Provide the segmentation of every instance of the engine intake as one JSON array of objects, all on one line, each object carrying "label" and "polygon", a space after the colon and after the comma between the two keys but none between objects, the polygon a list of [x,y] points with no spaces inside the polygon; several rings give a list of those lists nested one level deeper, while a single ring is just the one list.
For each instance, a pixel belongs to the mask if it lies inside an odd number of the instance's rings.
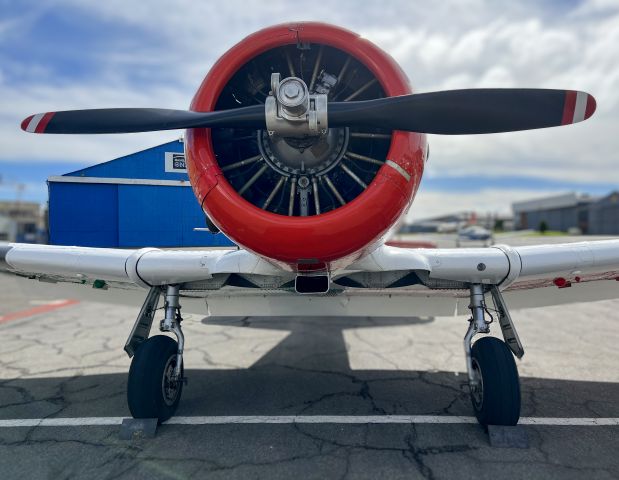
[{"label": "engine intake", "polygon": [[[291,271],[306,272],[305,264],[322,265],[326,272],[352,261],[378,245],[404,214],[416,192],[423,169],[426,144],[424,135],[372,127],[327,128],[325,135],[281,133],[270,135],[266,126],[260,128],[196,128],[187,130],[185,140],[187,167],[193,189],[203,209],[215,226],[240,246]],[[288,103],[286,115],[302,117],[313,109],[304,101],[323,94],[330,101],[366,100],[412,93],[407,78],[394,60],[370,42],[352,32],[326,24],[308,22],[277,25],[252,34],[228,50],[213,66],[199,88],[191,104],[191,110],[204,112],[252,106],[264,108],[268,98],[276,95],[271,83],[272,73],[280,73],[277,88],[291,82],[290,92],[280,92]],[[307,92],[295,89],[304,86],[288,78],[299,78],[307,87]]]},{"label": "engine intake", "polygon": [[[380,167],[385,163],[391,137],[391,131],[365,128],[327,128],[327,101],[364,100],[383,97],[385,93],[376,78],[369,69],[351,55],[334,47],[315,43],[280,46],[266,51],[241,67],[225,86],[217,102],[216,109],[226,109],[264,103],[267,129],[255,131],[244,129],[213,129],[212,140],[218,163],[227,180],[239,194],[256,206],[264,210],[286,216],[309,216],[322,214],[346,205],[362,193],[372,181]],[[290,76],[282,80],[281,71]]]}]

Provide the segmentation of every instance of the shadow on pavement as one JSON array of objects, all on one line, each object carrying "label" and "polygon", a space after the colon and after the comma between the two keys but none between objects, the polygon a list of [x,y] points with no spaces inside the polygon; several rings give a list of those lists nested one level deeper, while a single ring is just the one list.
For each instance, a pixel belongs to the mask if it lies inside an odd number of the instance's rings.
[{"label": "shadow on pavement", "polygon": [[[285,318],[262,320],[251,318],[226,320],[209,318],[207,323],[218,325],[250,326],[254,328],[285,329],[292,333],[248,369],[187,369],[188,380],[177,415],[370,415],[374,414],[423,415],[473,415],[465,375],[438,371],[350,370],[343,329],[360,326],[412,324],[425,325],[434,319],[301,319],[295,322]],[[37,418],[51,416],[75,417],[110,416],[129,416],[125,398],[127,373],[67,377],[0,380],[0,418]],[[611,383],[557,380],[537,378],[521,378],[524,416],[577,417],[619,417],[619,383]]]}]

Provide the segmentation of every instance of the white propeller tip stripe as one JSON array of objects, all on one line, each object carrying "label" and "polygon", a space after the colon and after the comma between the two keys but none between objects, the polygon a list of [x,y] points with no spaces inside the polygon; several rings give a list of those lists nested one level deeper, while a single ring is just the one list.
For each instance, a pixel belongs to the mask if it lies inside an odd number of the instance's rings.
[{"label": "white propeller tip stripe", "polygon": [[25,131],[32,133],[34,133],[36,129],[43,117],[44,117],[45,113],[40,113],[33,116],[25,129]]},{"label": "white propeller tip stripe", "polygon": [[578,91],[576,96],[576,100],[573,118],[572,123],[576,123],[585,120],[586,109],[589,96],[588,94],[584,92]]}]

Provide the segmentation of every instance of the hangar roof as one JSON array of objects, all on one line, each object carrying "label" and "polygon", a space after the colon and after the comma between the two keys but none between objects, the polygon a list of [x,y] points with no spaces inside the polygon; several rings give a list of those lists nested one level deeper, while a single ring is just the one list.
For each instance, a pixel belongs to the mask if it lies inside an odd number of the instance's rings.
[{"label": "hangar roof", "polygon": [[583,204],[590,203],[596,199],[588,195],[572,192],[565,194],[559,195],[526,201],[518,202],[512,204],[512,207],[515,213],[540,210],[546,210],[573,207]]},{"label": "hangar roof", "polygon": [[[127,179],[176,180],[187,181],[188,175],[184,169],[171,169],[166,167],[166,158],[171,154],[183,154],[183,143],[179,140],[175,140],[102,163],[64,174],[62,177],[85,177]],[[57,177],[48,179],[52,181],[58,181]]]}]

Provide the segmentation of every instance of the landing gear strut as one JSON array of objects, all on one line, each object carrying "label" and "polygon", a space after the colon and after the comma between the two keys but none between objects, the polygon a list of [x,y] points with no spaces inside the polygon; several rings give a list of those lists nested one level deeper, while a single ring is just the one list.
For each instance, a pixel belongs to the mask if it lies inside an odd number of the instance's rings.
[{"label": "landing gear strut", "polygon": [[184,336],[181,327],[182,318],[180,313],[179,292],[179,285],[171,285],[166,287],[165,298],[165,316],[160,325],[160,331],[173,333],[177,340],[161,334],[148,339],[148,335],[161,291],[151,289],[125,348],[130,355],[134,353],[129,373],[127,392],[128,405],[133,418],[157,418],[159,423],[164,422],[174,415],[180,401],[183,385],[185,383],[183,363]]},{"label": "landing gear strut", "polygon": [[505,342],[493,337],[483,337],[472,344],[472,338],[479,333],[489,333],[491,320],[486,322],[485,315],[489,313],[485,300],[484,285],[473,283],[470,287],[470,302],[471,316],[468,330],[464,339],[464,345],[472,404],[478,421],[483,425],[516,425],[519,419],[521,402],[519,377],[513,354],[521,358],[524,352],[500,292],[494,285],[491,290]]}]

